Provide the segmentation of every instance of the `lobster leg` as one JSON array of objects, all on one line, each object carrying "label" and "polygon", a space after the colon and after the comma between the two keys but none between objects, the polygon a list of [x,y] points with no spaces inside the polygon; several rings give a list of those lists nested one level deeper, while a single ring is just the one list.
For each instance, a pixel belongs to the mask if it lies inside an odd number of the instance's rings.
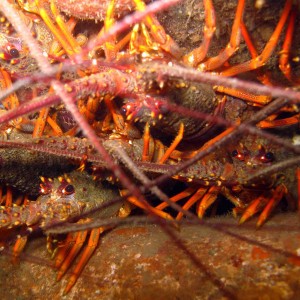
[{"label": "lobster leg", "polygon": [[3,191],[3,187],[1,184],[0,189],[0,203],[1,207],[3,202],[4,202]]},{"label": "lobster leg", "polygon": [[[61,32],[62,38],[64,38],[69,44],[74,52],[75,53],[80,53],[81,48],[79,43],[78,42],[73,36],[70,31],[70,29],[64,21],[62,17],[59,13],[53,1],[54,0],[50,0],[50,5],[51,11],[59,28]],[[76,23],[73,19],[71,19],[74,24],[72,24],[73,29],[74,28]],[[49,27],[50,29],[53,27]]]},{"label": "lobster leg", "polygon": [[234,217],[236,217],[238,211],[241,211],[239,210],[244,209],[245,206],[242,200],[237,197],[231,193],[230,189],[223,187],[221,191],[222,195],[226,197],[235,207],[232,212]]},{"label": "lobster leg", "polygon": [[[176,195],[170,198],[170,199],[172,202],[176,202],[189,196],[194,193],[195,189],[194,187],[188,187],[188,188]],[[157,206],[156,205],[156,209],[162,210],[167,207],[168,207],[168,203],[164,202],[163,202]]]},{"label": "lobster leg", "polygon": [[143,139],[143,146],[142,161],[150,161],[149,148],[150,150],[150,141],[151,137],[150,134],[149,123],[147,122],[144,128]]},{"label": "lobster leg", "polygon": [[[237,66],[233,66],[220,73],[226,76],[232,76],[244,72],[259,68],[261,66],[266,62],[271,55],[278,41],[278,39],[290,10],[290,5],[288,0],[283,12],[280,20],[270,40],[261,54],[259,56],[252,42],[249,34],[242,20],[240,26],[241,31],[249,50],[252,57],[252,60]],[[255,95],[239,91],[235,89],[217,86],[216,90],[220,92],[240,98],[248,101],[252,103],[261,105],[265,105],[271,101],[271,97],[262,95]],[[290,46],[294,22],[295,20],[290,19],[288,29],[285,42],[283,48],[282,54],[280,57],[280,68],[284,69],[283,73],[288,72],[287,69],[289,67],[287,54]],[[262,83],[267,85],[271,85],[270,78],[266,74],[262,74],[258,69],[258,78]]]},{"label": "lobster leg", "polygon": [[252,201],[246,209],[241,217],[239,221],[239,224],[242,224],[250,218],[260,210],[262,206],[263,206],[268,202],[268,198],[262,195]]},{"label": "lobster leg", "polygon": [[[55,57],[61,57],[65,52],[60,43],[56,40],[54,40],[51,45],[49,51],[48,56],[50,57],[54,56]],[[65,26],[67,26],[69,32],[72,32],[76,24],[76,22],[72,17],[67,21]],[[78,42],[80,45],[80,46],[84,44],[86,42],[86,38],[83,43],[78,41]],[[79,36],[83,36],[80,33],[76,38],[77,40]]]},{"label": "lobster leg", "polygon": [[[240,26],[242,34],[249,51],[253,60],[254,59],[259,55],[252,41],[249,33],[243,21],[242,21]],[[257,74],[257,78],[265,85],[272,85],[272,84],[268,75],[260,70],[257,70],[256,72]]]},{"label": "lobster leg", "polygon": [[230,67],[226,70],[220,73],[221,75],[228,76],[234,76],[234,75],[249,71],[254,70],[264,65],[269,58],[272,54],[278,41],[280,35],[285,24],[292,7],[292,0],[287,0],[282,14],[278,23],[269,41],[260,55],[253,59],[244,63],[234,66]]},{"label": "lobster leg", "polygon": [[159,141],[152,138],[150,134],[150,127],[148,121],[144,127],[143,140],[143,141],[142,161],[148,162],[155,161],[155,162],[160,160],[163,156],[165,152],[165,148],[163,144]]},{"label": "lobster leg", "polygon": [[269,103],[272,99],[270,96],[260,95],[251,94],[243,91],[221,86],[217,86],[213,88],[218,92],[222,93],[236,97],[247,101],[255,105],[265,105]]},{"label": "lobster leg", "polygon": [[39,116],[36,122],[32,136],[33,137],[38,137],[42,136],[42,134],[44,130],[46,123],[47,118],[50,108],[48,107],[44,107],[46,108],[42,108],[39,114]]},{"label": "lobster leg", "polygon": [[[36,4],[39,14],[45,23],[62,46],[68,55],[71,55],[75,53],[79,53],[80,51],[80,47],[77,42],[73,37],[66,26],[65,25],[59,14],[55,14],[55,19],[60,28],[56,27],[48,14],[46,9],[42,6],[39,0],[35,0]],[[56,13],[56,10],[53,3],[51,3],[51,10]]]},{"label": "lobster leg", "polygon": [[19,5],[26,11],[32,13],[39,15],[43,20],[57,40],[59,41],[61,45],[68,54],[71,54],[72,52],[71,46],[69,44],[65,39],[59,29],[55,26],[53,22],[49,16],[45,8],[42,7],[41,0],[29,1],[18,0]]},{"label": "lobster leg", "polygon": [[273,128],[285,126],[291,125],[299,123],[300,118],[300,114],[299,114],[294,115],[294,116],[282,119],[274,120],[266,120],[259,122],[257,126],[260,128]]},{"label": "lobster leg", "polygon": [[[151,35],[155,42],[165,51],[169,53],[174,57],[176,58],[180,58],[181,54],[181,52],[178,47],[178,46],[174,40],[167,34],[166,33],[164,29],[154,15],[149,15],[145,17],[144,24],[150,29]],[[142,11],[146,10],[146,7],[145,3],[141,0],[134,0],[137,10]],[[144,26],[142,22],[142,30],[146,39],[146,44],[151,46],[153,43]]]},{"label": "lobster leg", "polygon": [[62,136],[63,134],[63,132],[59,125],[48,115],[46,121],[47,119],[47,122],[51,127],[54,132],[54,135],[58,136]]},{"label": "lobster leg", "polygon": [[[115,1],[114,0],[110,0],[109,3],[106,13],[106,16],[104,22],[104,26],[102,30],[100,32],[98,36],[99,37],[107,31],[114,24],[114,20],[113,16],[114,10]],[[115,59],[116,58],[116,54],[118,50],[118,49],[115,48],[115,42],[116,38],[115,36],[111,36],[109,40],[104,43],[104,46],[105,56],[108,61],[111,61]]]},{"label": "lobster leg", "polygon": [[121,114],[118,113],[114,104],[112,100],[112,97],[108,95],[107,94],[104,98],[105,103],[109,110],[111,114],[112,115],[116,130],[121,131],[124,129],[125,125],[124,120]]},{"label": "lobster leg", "polygon": [[13,202],[13,197],[12,188],[8,186],[7,187],[6,195],[5,206],[8,207],[12,207],[13,205],[12,200]]},{"label": "lobster leg", "polygon": [[221,53],[215,57],[213,57],[209,59],[205,62],[200,64],[198,68],[202,71],[208,71],[216,69],[221,66],[237,51],[240,41],[240,36],[239,32],[245,5],[245,0],[239,0],[238,2],[237,9],[232,29],[230,41],[227,45],[225,49],[221,51]]},{"label": "lobster leg", "polygon": [[59,248],[55,256],[55,266],[57,269],[60,268],[60,267],[67,256],[68,253],[73,246],[76,240],[78,234],[77,232],[75,233],[69,233],[67,236],[67,237],[64,242],[58,246]]},{"label": "lobster leg", "polygon": [[203,3],[204,3],[205,15],[205,23],[203,33],[204,34],[202,44],[187,55],[183,56],[183,61],[188,65],[194,67],[198,65],[201,61],[203,61],[206,56],[209,49],[210,43],[216,29],[215,11],[211,0],[204,0]]},{"label": "lobster leg", "polygon": [[273,191],[273,195],[271,199],[268,202],[264,209],[260,215],[256,225],[258,226],[256,227],[261,227],[264,223],[270,214],[272,210],[282,198],[284,194],[288,193],[287,192],[287,188],[282,184],[278,186],[277,186],[275,190]]},{"label": "lobster leg", "polygon": [[287,28],[285,39],[283,45],[281,53],[280,51],[279,62],[279,67],[286,78],[290,81],[296,84],[300,84],[300,79],[295,79],[291,73],[291,66],[289,62],[291,45],[295,26],[296,15],[298,9],[296,5],[292,10]]},{"label": "lobster leg", "polygon": [[206,194],[203,197],[200,202],[198,206],[197,213],[198,217],[201,218],[203,217],[205,213],[209,206],[211,206],[215,201],[221,189],[221,187],[219,186],[213,186],[211,187],[210,187]]},{"label": "lobster leg", "polygon": [[269,216],[272,210],[287,192],[287,188],[282,184],[276,187],[272,192],[272,194],[271,198],[262,194],[262,195],[252,201],[248,207],[247,207],[239,221],[239,225],[243,223],[255,214],[260,211],[263,210],[259,217],[259,218],[256,225],[259,227],[263,225],[263,224]]},{"label": "lobster leg", "polygon": [[[117,41],[115,36],[111,36],[109,40],[105,42],[104,46],[105,56],[107,61],[112,61],[117,58],[117,53],[130,41],[131,33],[129,33],[123,38],[118,42]],[[106,16],[104,22],[104,27],[100,32],[98,36],[99,37],[104,34],[114,25],[115,21],[113,16],[114,14],[115,0],[110,0],[109,3],[106,13]]]},{"label": "lobster leg", "polygon": [[13,250],[12,261],[13,263],[17,263],[18,261],[18,259],[24,248],[27,242],[27,236],[18,236],[17,240],[14,245]]},{"label": "lobster leg", "polygon": [[177,135],[174,140],[170,146],[165,152],[162,158],[161,157],[158,163],[162,164],[169,158],[171,154],[176,148],[180,142],[182,140],[184,131],[184,127],[183,123],[180,123],[180,126],[179,131]]},{"label": "lobster leg", "polygon": [[86,230],[84,231],[80,231],[77,236],[74,244],[67,256],[64,260],[59,269],[57,276],[57,281],[59,281],[68,269],[78,253],[82,247],[86,239],[88,231]]},{"label": "lobster leg", "polygon": [[167,220],[173,220],[173,219],[169,214],[162,211],[154,207],[147,203],[143,203],[136,198],[131,196],[130,196],[126,198],[127,200],[128,201],[138,207],[146,211],[146,212],[150,212]]},{"label": "lobster leg", "polygon": [[90,235],[88,243],[82,254],[80,259],[73,271],[72,274],[64,291],[64,294],[67,294],[76,282],[82,271],[85,266],[93,253],[94,253],[95,249],[97,246],[99,241],[100,235],[106,229],[103,227],[99,227],[101,228],[96,228],[92,229]]},{"label": "lobster leg", "polygon": [[[204,196],[207,191],[207,188],[202,188],[201,186],[196,192],[182,207],[182,209],[187,210],[195,203]],[[176,217],[176,220],[180,220],[183,216],[183,213],[181,212],[179,212]]]},{"label": "lobster leg", "polygon": [[[11,87],[12,84],[10,76],[5,70],[1,69],[0,70],[0,76],[1,76],[0,80],[0,84],[1,90],[4,90],[10,87]],[[19,101],[15,93],[13,93],[7,98],[3,101],[3,104],[6,109],[11,109],[19,106]]]}]

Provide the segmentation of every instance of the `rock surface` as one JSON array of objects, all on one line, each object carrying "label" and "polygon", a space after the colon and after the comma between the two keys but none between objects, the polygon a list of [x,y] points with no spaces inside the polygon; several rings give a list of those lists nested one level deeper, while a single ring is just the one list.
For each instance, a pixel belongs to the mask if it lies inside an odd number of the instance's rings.
[{"label": "rock surface", "polygon": [[[219,218],[206,221],[207,226],[195,225],[182,225],[179,231],[174,231],[184,243],[185,247],[198,259],[198,268],[190,259],[163,231],[158,225],[125,225],[118,227],[103,235],[99,245],[79,279],[68,295],[63,296],[63,291],[70,274],[70,270],[59,283],[55,279],[56,272],[45,246],[45,237],[35,238],[29,241],[19,265],[14,265],[10,262],[11,258],[3,253],[0,257],[0,292],[2,300],[11,299],[72,299],[233,299],[300,299],[300,261],[297,257],[300,253],[300,235],[299,216],[295,214],[284,214],[276,216],[261,229],[255,230],[254,221],[238,227],[232,217]],[[209,227],[216,226],[218,231]],[[230,235],[223,231],[231,231]]]}]

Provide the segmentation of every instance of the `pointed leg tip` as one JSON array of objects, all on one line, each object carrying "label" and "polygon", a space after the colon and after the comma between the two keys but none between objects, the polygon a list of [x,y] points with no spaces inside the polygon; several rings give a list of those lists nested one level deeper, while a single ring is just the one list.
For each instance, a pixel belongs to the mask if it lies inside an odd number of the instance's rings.
[{"label": "pointed leg tip", "polygon": [[246,223],[244,222],[248,219],[244,217],[245,218],[241,217],[239,220],[238,225],[242,225],[244,223]]},{"label": "pointed leg tip", "polygon": [[67,295],[72,287],[73,286],[69,286],[69,285],[64,289],[63,294],[64,296]]},{"label": "pointed leg tip", "polygon": [[197,214],[199,219],[203,219],[204,213],[205,215],[205,210],[201,209],[200,208]]},{"label": "pointed leg tip", "polygon": [[64,290],[63,295],[65,295],[69,293],[69,292],[76,282],[78,278],[78,277],[75,278],[71,276],[71,277],[68,282],[67,285]]},{"label": "pointed leg tip", "polygon": [[63,276],[63,273],[60,272],[57,274],[56,281],[60,281]]},{"label": "pointed leg tip", "polygon": [[265,221],[266,220],[258,220],[256,224],[256,228],[258,229],[261,228]]}]

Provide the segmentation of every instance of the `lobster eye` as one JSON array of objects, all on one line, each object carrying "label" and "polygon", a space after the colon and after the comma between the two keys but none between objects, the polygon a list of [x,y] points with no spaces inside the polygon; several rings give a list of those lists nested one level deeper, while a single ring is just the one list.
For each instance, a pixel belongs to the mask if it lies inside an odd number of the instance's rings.
[{"label": "lobster eye", "polygon": [[120,112],[123,117],[126,117],[127,113],[127,109],[125,104],[122,108],[121,106]]},{"label": "lobster eye", "polygon": [[265,153],[266,154],[260,156],[259,160],[264,163],[272,162],[274,159],[274,154],[272,152],[269,152]]},{"label": "lobster eye", "polygon": [[75,191],[75,189],[73,185],[69,184],[62,190],[62,193],[65,195],[70,195],[74,193]]},{"label": "lobster eye", "polygon": [[9,50],[9,54],[10,54],[12,58],[18,58],[20,54],[18,50],[16,48],[12,48],[10,49]]},{"label": "lobster eye", "polygon": [[244,161],[245,159],[245,155],[237,150],[236,149],[232,151],[232,157],[236,158],[241,161]]},{"label": "lobster eye", "polygon": [[162,115],[166,115],[169,111],[169,108],[165,105],[161,105],[160,108],[160,112]]},{"label": "lobster eye", "polygon": [[236,157],[238,155],[238,151],[237,150],[233,150],[232,153],[232,157]]}]

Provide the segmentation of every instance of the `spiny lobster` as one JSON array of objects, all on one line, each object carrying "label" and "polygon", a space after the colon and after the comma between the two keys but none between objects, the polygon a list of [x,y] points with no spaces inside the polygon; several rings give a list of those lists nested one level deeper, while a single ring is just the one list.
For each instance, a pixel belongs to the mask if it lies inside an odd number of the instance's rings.
[{"label": "spiny lobster", "polygon": [[[60,223],[71,222],[87,223],[94,219],[96,220],[117,216],[122,206],[122,201],[115,201],[114,205],[110,201],[118,198],[118,191],[109,184],[97,182],[92,180],[91,176],[82,172],[74,171],[66,175],[53,180],[43,177],[40,186],[40,195],[36,201],[26,202],[23,206],[3,207],[0,208],[0,228],[21,228],[25,229],[17,239],[13,253],[14,259],[17,259],[26,244],[27,239],[27,235],[35,229],[44,230]],[[88,231],[78,233],[77,237],[73,235],[62,245],[57,247],[59,250],[57,255],[55,267],[59,269],[58,278],[59,280],[67,270],[81,248],[84,242],[87,237]],[[73,272],[65,291],[68,292],[75,283],[83,268],[94,251],[98,244],[100,234],[109,227],[105,226],[91,230],[88,244],[81,257],[82,258]],[[70,238],[74,239],[76,246],[73,250],[69,249]],[[54,248],[50,241],[48,245],[49,249]],[[86,211],[90,213],[84,217],[83,216]],[[102,208],[97,210],[97,206]],[[108,205],[102,205],[108,202]],[[90,211],[94,211],[93,215]]]},{"label": "spiny lobster", "polygon": [[[149,84],[150,88],[152,86],[149,83],[154,76],[158,78],[157,82],[162,84],[160,85],[163,85],[166,81],[167,83],[170,78],[178,78],[182,82],[186,82],[191,80],[193,81],[195,77],[200,78],[201,78],[201,73],[197,72],[193,70],[188,70],[185,68],[180,67],[177,63],[171,66],[172,65],[166,64],[166,65],[158,63],[156,65],[155,60],[156,58],[154,54],[153,59],[150,63],[153,62],[153,64],[149,66],[151,67],[153,71],[154,69],[153,73],[150,78],[149,82],[147,82],[148,79],[143,78],[146,83],[146,87]],[[71,83],[71,87],[70,89],[70,84],[67,85],[65,90],[56,82],[53,81],[52,84],[56,92],[61,95],[64,101],[70,103],[67,105],[69,109],[71,109],[74,115],[76,116],[76,108],[72,110],[72,106],[68,98],[68,93],[72,94],[73,90],[73,87],[76,91],[77,86],[72,81]],[[93,90],[97,92],[99,87],[99,86],[95,86],[91,85],[94,83],[88,81],[90,80],[88,79],[93,79],[93,75],[88,78],[86,78],[80,82],[79,90],[78,94],[82,96],[85,95],[80,93],[84,93],[91,87],[93,87]],[[75,118],[79,125],[83,128],[85,133],[94,141],[93,146],[97,147],[95,148],[99,150],[101,150],[101,145],[98,144],[96,138],[95,140],[95,136],[92,134],[88,132],[88,127],[86,127],[84,121],[83,121],[83,123],[78,122],[83,120],[78,115]],[[120,66],[115,67],[111,65],[108,66],[108,71],[105,69],[103,77],[108,77],[108,83],[112,83],[115,74],[119,71],[118,69]],[[128,90],[127,91],[127,86],[124,87],[124,91],[125,91],[123,96],[127,97],[130,96],[136,96],[136,92],[142,92],[142,93],[146,91],[147,95],[149,90],[144,88],[144,86],[142,86],[134,85],[138,89],[133,91],[131,94],[130,85]],[[112,164],[110,159],[105,155],[105,151],[102,151],[103,157],[102,159],[107,163],[109,169],[112,169],[115,173],[115,175],[122,173],[117,167]],[[133,72],[129,79],[133,80],[134,84],[135,84],[139,81],[134,78],[134,77],[140,74],[138,70],[139,70],[140,66],[138,63],[136,68],[136,62],[134,62],[133,65],[134,65]],[[58,100],[55,94],[53,96],[37,99],[40,100],[45,100],[45,102],[40,105],[45,105],[53,103]],[[119,85],[121,84],[122,78],[129,74],[132,70],[132,64],[128,67],[127,68],[125,72],[124,71],[119,73],[120,75],[116,78],[120,79],[118,82]],[[289,91],[284,91],[280,90],[279,94],[282,95],[289,95],[293,100],[298,99],[296,98],[300,96],[295,92],[293,93]],[[131,182],[127,180],[127,182],[121,175],[121,182],[122,180],[124,187],[128,183],[130,188],[131,187],[131,193],[135,194],[135,196],[140,196],[140,194],[130,186]],[[32,106],[29,106],[29,110],[27,111],[24,108],[24,106],[19,109],[22,113],[27,112],[30,112],[38,107],[37,101],[36,103],[32,103]],[[267,91],[268,95],[276,96],[276,90],[278,94],[278,90],[274,88],[275,89],[266,88],[265,90]],[[110,92],[105,90],[105,87],[104,83],[101,87],[101,79],[97,81],[100,86],[100,94]],[[179,170],[172,166],[172,170],[171,171],[168,175],[177,173],[177,175],[181,175],[180,171]],[[85,60],[85,58],[84,54],[75,57],[75,59],[82,63],[82,59]],[[207,29],[209,29],[213,30],[213,24],[209,20],[206,24]],[[289,10],[288,5],[291,6],[291,1],[287,1],[287,7],[285,10],[285,15],[289,15]],[[205,1],[206,9],[208,13],[210,11],[209,10],[211,2],[209,1]],[[149,105],[153,112],[154,109],[152,107],[156,108],[156,101],[153,101],[149,104],[154,104],[153,106]],[[238,35],[237,29],[232,35],[233,41]],[[159,110],[157,111],[164,111],[164,107],[162,107],[159,101],[158,106]],[[161,87],[160,89],[156,89],[156,92],[157,90],[160,97],[163,89]],[[3,118],[2,120],[7,120],[12,118],[13,114],[9,116],[9,114],[5,116],[8,118],[8,119]],[[113,89],[112,93],[113,95],[117,95],[118,89]],[[188,61],[192,60],[189,58],[194,57],[194,53],[192,56],[186,56],[186,60]],[[209,41],[209,35],[205,35],[205,42]],[[134,99],[134,101],[128,101],[127,105],[128,104],[139,102]],[[44,69],[42,66],[42,70],[45,74],[47,65],[44,65]],[[247,128],[240,126],[241,130],[245,132]],[[191,168],[190,171],[193,176],[195,172],[196,171]],[[210,149],[209,148],[208,153],[214,153],[214,150]],[[133,111],[138,113],[139,111],[139,107],[138,109],[134,108]],[[227,84],[231,82],[230,80],[224,80],[225,84],[227,83]],[[232,84],[236,86],[237,82],[232,80]],[[260,153],[261,155],[260,157],[264,156],[267,160],[269,159],[265,155]],[[241,11],[237,14],[240,18],[242,14]],[[159,166],[155,165],[154,168],[164,167],[164,164],[163,166]],[[225,138],[228,143],[229,137],[230,136],[226,136]],[[54,78],[49,75],[49,81],[50,81]],[[117,65],[121,64],[121,60],[117,61]],[[195,161],[199,158],[196,153],[195,160]],[[200,163],[196,165],[196,169],[199,168]],[[37,77],[39,78],[43,77],[43,73],[41,76],[41,74]],[[216,83],[216,78],[214,78],[212,82]],[[84,86],[84,82],[86,82],[88,86],[84,87]],[[111,33],[107,35],[110,37],[113,35]],[[209,77],[205,77],[204,81],[205,80],[208,80]],[[242,6],[244,1],[240,1],[240,2]],[[150,9],[150,7],[147,12],[149,15]],[[150,72],[149,73],[150,75],[151,71],[152,70],[145,70]],[[290,148],[296,148],[294,147],[290,145]],[[208,64],[203,63],[206,67]],[[125,77],[125,84],[127,84],[126,79]],[[234,128],[238,128],[237,124]],[[181,176],[186,178],[186,175]],[[143,68],[141,65],[141,70],[143,70]],[[127,114],[128,110],[124,112]],[[160,10],[162,7],[164,6],[160,6]],[[141,46],[144,46],[142,42]],[[265,55],[263,55],[263,58],[265,58]],[[146,73],[144,71],[142,75]],[[123,86],[119,86],[117,88],[122,87]],[[255,158],[258,155],[254,155]],[[209,30],[204,31],[209,32]],[[237,46],[235,42],[235,47]],[[148,65],[148,67],[146,68],[150,69]],[[138,163],[134,161],[134,163],[136,163],[137,164]],[[204,66],[201,63],[202,67]],[[269,102],[270,98],[268,98]],[[177,128],[175,128],[176,132]],[[252,158],[253,157],[251,157],[250,162]],[[242,167],[243,163],[241,163]],[[157,183],[153,183],[154,185]],[[124,26],[123,29],[121,30],[124,30]],[[187,74],[187,77],[183,77],[186,76]],[[168,90],[167,95],[169,92]],[[49,101],[52,100],[53,102]],[[217,142],[216,144],[213,145],[217,145]],[[265,154],[268,153],[267,151]],[[114,28],[113,25],[112,28]],[[81,52],[84,53],[84,51]],[[94,63],[94,61],[91,62]],[[194,63],[193,60],[192,63]],[[112,75],[110,73],[111,71]],[[24,1],[19,1],[22,2]],[[203,45],[205,44],[204,42]],[[153,50],[152,48],[151,51]],[[45,78],[47,77],[46,75]],[[46,78],[45,81],[47,80]],[[159,84],[158,85],[160,88]],[[49,100],[48,102],[46,101]],[[151,117],[151,112],[150,115]],[[295,123],[295,118],[294,121]],[[133,152],[128,152],[131,153]],[[145,167],[144,168],[146,171]]]},{"label": "spiny lobster", "polygon": [[[176,172],[173,177],[182,181],[199,185],[203,187],[212,186],[215,190],[214,194],[222,193],[235,203],[238,209],[243,209],[251,201],[250,193],[256,194],[263,189],[268,189],[269,193],[280,194],[277,190],[272,192],[273,188],[280,185],[287,177],[289,187],[295,185],[295,170],[290,168],[284,177],[280,175],[280,170],[276,169],[277,174],[267,178],[263,177],[252,181],[248,179],[267,167],[291,159],[296,161],[297,157],[291,152],[282,151],[280,147],[268,143],[263,139],[256,136],[249,137],[224,148],[219,149],[206,156],[204,160],[199,160],[187,167]],[[142,161],[144,149],[144,139],[138,139],[128,140],[115,135],[110,138],[102,141],[105,148],[116,158],[117,162],[121,161],[139,180],[138,173],[134,172],[135,167],[157,176],[170,173],[174,165],[178,164],[178,160],[189,162],[188,158],[197,155],[201,150],[187,152],[173,151],[167,161],[161,165],[156,163],[163,154],[159,154],[160,150],[164,152],[168,149],[156,140],[150,139],[148,155],[148,162]],[[83,160],[87,163],[92,164],[92,168],[103,179],[111,178],[110,174],[102,170],[107,169],[107,165],[103,158],[97,154],[93,145],[84,139],[72,137],[57,138],[9,141],[0,141],[0,147],[9,149],[2,149],[3,153],[9,152],[14,147],[16,152],[20,150],[26,153],[29,159],[33,155],[32,151],[42,153],[44,157],[68,158],[79,163]],[[240,192],[244,189],[248,190],[243,199],[236,198],[229,190],[234,190]],[[215,200],[215,198],[210,200],[209,204],[202,204],[202,212],[197,214],[202,217],[206,210]],[[124,154],[133,162],[129,166],[127,161],[123,161]],[[259,221],[259,226],[263,223],[270,211],[264,213],[264,219]],[[7,168],[8,164],[2,158],[3,166]],[[284,195],[288,190],[280,188]],[[205,188],[203,192],[207,192],[209,188]],[[66,161],[66,165],[71,164]],[[295,198],[295,193],[291,190]],[[277,201],[281,200],[281,195]]]}]

